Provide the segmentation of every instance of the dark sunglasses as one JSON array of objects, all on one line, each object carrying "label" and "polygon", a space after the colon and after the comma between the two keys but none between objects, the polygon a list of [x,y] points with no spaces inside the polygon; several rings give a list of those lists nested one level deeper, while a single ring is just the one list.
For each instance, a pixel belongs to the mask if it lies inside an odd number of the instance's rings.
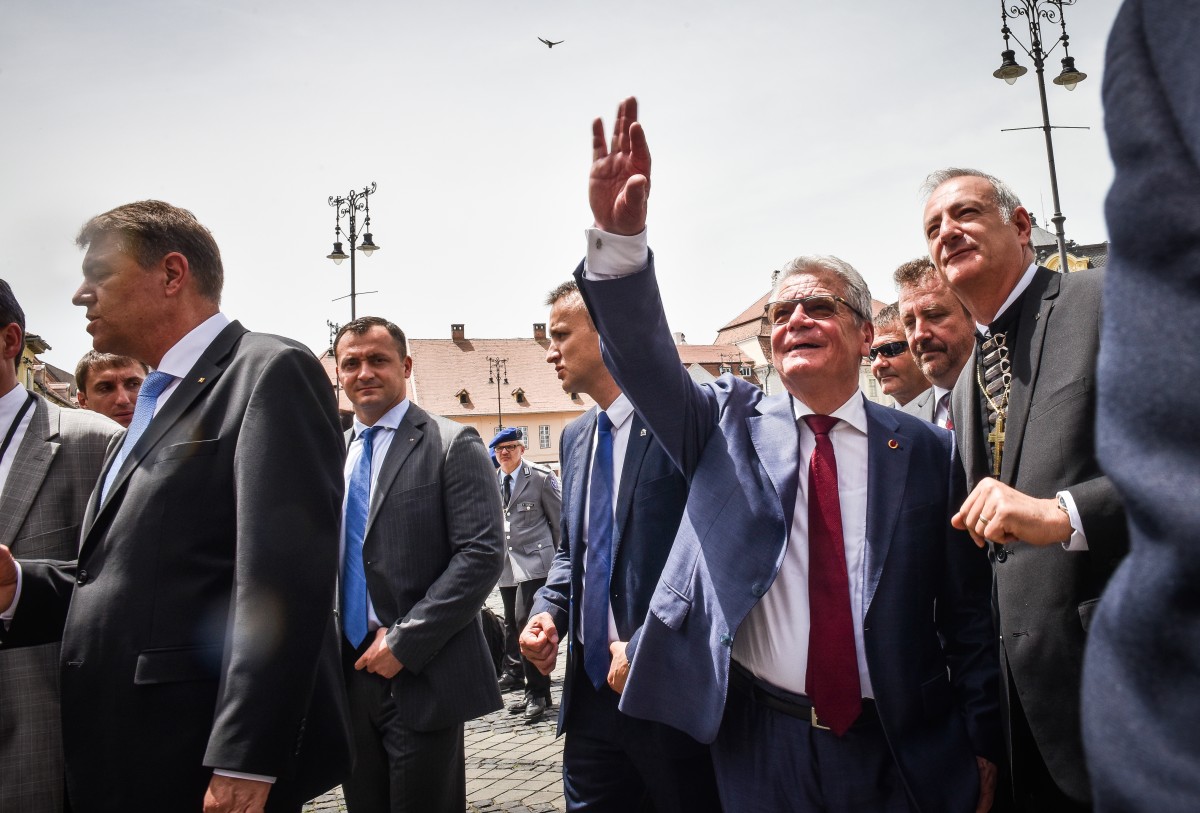
[{"label": "dark sunglasses", "polygon": [[880,354],[886,358],[894,358],[908,351],[908,343],[905,341],[893,341],[882,344],[876,347],[872,347],[869,352],[869,360],[874,361]]},{"label": "dark sunglasses", "polygon": [[783,325],[789,322],[798,305],[807,317],[814,320],[827,320],[833,318],[838,314],[840,306],[843,306],[862,319],[866,318],[844,298],[831,295],[815,295],[798,299],[779,300],[767,303],[766,310],[768,321],[773,325]]}]

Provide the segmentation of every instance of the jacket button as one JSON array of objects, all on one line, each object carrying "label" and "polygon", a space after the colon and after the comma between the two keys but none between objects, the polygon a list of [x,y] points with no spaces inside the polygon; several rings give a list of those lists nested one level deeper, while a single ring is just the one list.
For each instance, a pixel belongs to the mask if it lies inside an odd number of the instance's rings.
[{"label": "jacket button", "polygon": [[1002,563],[1006,561],[1008,557],[1008,550],[1004,547],[998,547],[995,553],[995,560]]},{"label": "jacket button", "polygon": [[85,569],[81,569],[77,571],[77,576],[76,583],[81,586],[86,584],[88,580],[88,574]]},{"label": "jacket button", "polygon": [[751,589],[754,596],[759,597],[763,596],[766,591],[764,587],[761,583],[754,583]]},{"label": "jacket button", "polygon": [[727,647],[731,645],[732,641],[732,637],[726,633],[720,635],[719,641],[722,645]]}]

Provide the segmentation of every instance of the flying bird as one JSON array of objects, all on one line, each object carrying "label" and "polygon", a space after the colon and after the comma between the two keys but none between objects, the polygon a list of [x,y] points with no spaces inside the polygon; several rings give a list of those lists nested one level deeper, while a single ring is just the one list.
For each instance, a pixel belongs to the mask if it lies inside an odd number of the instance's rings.
[{"label": "flying bird", "polygon": [[553,46],[560,44],[565,41],[558,41],[554,42],[538,37],[538,40],[544,44],[549,48],[553,48]]}]

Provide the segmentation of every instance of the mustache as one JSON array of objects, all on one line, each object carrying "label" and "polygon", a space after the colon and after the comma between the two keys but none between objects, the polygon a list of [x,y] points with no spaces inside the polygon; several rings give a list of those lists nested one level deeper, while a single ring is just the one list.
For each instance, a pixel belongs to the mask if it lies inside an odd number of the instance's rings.
[{"label": "mustache", "polygon": [[946,352],[947,346],[942,342],[935,340],[926,340],[917,342],[911,344],[911,348],[917,353],[932,352]]}]

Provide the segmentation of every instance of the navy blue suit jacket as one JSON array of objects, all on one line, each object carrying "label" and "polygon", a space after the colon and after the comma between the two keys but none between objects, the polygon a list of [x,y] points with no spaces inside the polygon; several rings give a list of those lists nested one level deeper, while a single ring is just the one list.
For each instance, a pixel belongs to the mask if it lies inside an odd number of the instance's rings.
[{"label": "navy blue suit jacket", "polygon": [[[670,550],[686,501],[686,481],[638,416],[634,415],[622,470],[615,514],[610,599],[618,634],[623,641],[637,641],[651,598]],[[550,612],[567,648],[567,668],[560,711],[559,734],[568,726],[574,673],[583,666],[573,646],[580,621],[581,590],[586,546],[582,544],[589,482],[588,474],[598,410],[594,408],[565,427],[560,444],[563,480],[563,509],[562,542],[545,585],[538,593],[533,612]],[[648,723],[637,733],[645,747],[692,750],[696,742],[679,732]]]},{"label": "navy blue suit jacket", "polygon": [[[646,271],[616,280],[590,281],[575,273],[601,337],[606,365],[690,484],[685,513],[640,635],[631,647],[631,673],[620,705],[623,712],[677,726],[704,743],[713,741],[720,725],[728,686],[731,646],[742,622],[771,585],[780,567],[795,506],[799,474],[798,431],[788,395],[766,397],[758,387],[728,375],[709,385],[696,385],[679,363],[662,307],[651,262]],[[990,573],[985,554],[948,523],[966,488],[950,434],[912,416],[867,402],[869,474],[864,588],[866,657],[883,729],[918,810],[972,810],[978,794],[977,754],[995,761],[999,753],[998,666],[990,608]]]},{"label": "navy blue suit jacket", "polygon": [[1097,811],[1173,813],[1200,810],[1200,605],[1196,598],[1200,575],[1200,500],[1200,437],[1195,424],[1194,386],[1200,374],[1200,358],[1186,343],[1200,322],[1200,50],[1200,7],[1193,3],[1131,0],[1122,7],[1113,27],[1104,74],[1105,123],[1116,173],[1106,204],[1112,248],[1104,281],[1096,445],[1101,464],[1126,503],[1131,549],[1105,590],[1090,631],[1083,674],[1083,734]]}]

